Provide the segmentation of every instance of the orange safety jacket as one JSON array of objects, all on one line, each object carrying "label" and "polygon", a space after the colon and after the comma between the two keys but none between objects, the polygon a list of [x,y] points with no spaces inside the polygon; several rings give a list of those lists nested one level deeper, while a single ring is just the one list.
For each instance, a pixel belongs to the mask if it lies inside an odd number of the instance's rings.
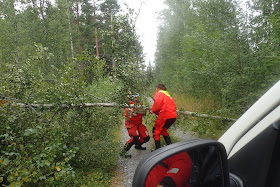
[{"label": "orange safety jacket", "polygon": [[[124,111],[125,119],[125,124],[126,128],[130,128],[134,125],[138,125],[142,124],[142,120],[143,114],[141,113],[137,113],[134,108],[125,108],[125,113]],[[134,104],[131,100],[130,103],[131,105],[135,105]]]},{"label": "orange safety jacket", "polygon": [[159,116],[157,117],[159,118],[166,118],[164,119],[173,118],[177,118],[177,114],[176,107],[174,100],[167,91],[160,90],[156,92],[154,98],[154,103],[152,107],[152,112]]}]

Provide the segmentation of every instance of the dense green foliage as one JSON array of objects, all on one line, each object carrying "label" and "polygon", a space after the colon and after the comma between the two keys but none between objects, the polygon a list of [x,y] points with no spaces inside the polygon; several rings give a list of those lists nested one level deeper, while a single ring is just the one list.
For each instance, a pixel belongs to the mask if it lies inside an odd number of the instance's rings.
[{"label": "dense green foliage", "polygon": [[166,83],[168,87],[180,93],[189,95],[198,98],[207,98],[216,101],[224,110],[226,114],[239,115],[247,108],[267,89],[273,85],[279,78],[279,35],[279,2],[268,0],[250,1],[245,8],[246,2],[240,3],[236,1],[220,0],[164,0],[168,8],[162,12],[162,23],[159,34],[157,46],[155,73],[156,82],[162,82]]},{"label": "dense green foliage", "polygon": [[[24,1],[14,0],[10,1],[4,0],[0,0],[0,20],[1,24],[0,37],[0,64],[10,63],[14,62],[19,69],[28,58],[28,57],[34,53],[34,43],[40,43],[43,47],[47,47],[53,55],[46,59],[42,60],[39,64],[44,66],[43,73],[48,74],[52,65],[58,68],[62,68],[67,58],[74,60],[80,53],[87,51],[90,55],[105,60],[107,74],[117,70],[118,66],[131,62],[136,63],[140,68],[143,62],[142,48],[134,29],[130,22],[129,14],[122,14],[119,6],[116,0],[107,0],[99,1],[94,8],[92,1],[84,0],[60,0],[54,5],[48,0],[28,0]],[[74,61],[78,63],[81,69],[85,66],[78,61]],[[99,56],[97,56],[97,43],[99,46]],[[98,39],[96,44],[95,35]],[[94,17],[94,9],[96,13]]]},{"label": "dense green foliage", "polygon": [[[95,8],[90,1],[82,0],[61,0],[53,4],[48,0],[21,1],[17,0],[0,0],[0,127],[0,185],[9,186],[109,186],[117,163],[120,147],[117,133],[122,121],[123,108],[84,107],[83,103],[115,102],[121,104],[125,103],[128,94],[134,92],[142,92],[147,83],[143,69],[143,59],[142,48],[127,15],[121,14],[117,1],[113,0],[99,1]],[[95,33],[98,38],[99,48],[99,55],[98,57]],[[96,9],[96,21],[94,21],[93,9]],[[37,107],[33,104],[45,104]],[[96,33],[94,27],[98,28]]]},{"label": "dense green foliage", "polygon": [[[54,80],[44,80],[41,74],[36,71],[32,71],[34,62],[30,60],[22,69],[18,69],[13,65],[8,64],[2,66],[0,96],[9,102],[1,105],[0,112],[0,120],[1,126],[0,137],[1,143],[0,168],[1,174],[0,178],[3,184],[16,185],[60,185],[73,185],[82,182],[76,176],[82,168],[91,168],[92,173],[97,172],[101,184],[109,179],[102,181],[103,175],[111,173],[116,165],[118,157],[119,144],[114,138],[114,132],[119,125],[119,114],[118,109],[74,107],[71,104],[78,104],[86,102],[99,102],[90,94],[99,95],[107,94],[109,100],[118,93],[114,91],[114,85],[109,81],[103,78],[95,81],[95,86],[87,86],[79,70],[69,66],[64,66],[64,70],[55,69],[57,74],[53,75]],[[15,103],[49,103],[53,105],[51,108],[35,108],[31,106],[20,107]],[[107,88],[107,90],[102,89],[97,85],[101,85]]]},{"label": "dense green foliage", "polygon": [[[86,73],[80,71],[78,67],[74,67],[70,64],[64,66],[63,70],[53,67],[52,79],[44,79],[36,62],[41,53],[46,53],[46,57],[50,55],[46,52],[47,48],[42,51],[38,50],[37,54],[29,59],[22,68],[17,69],[15,65],[6,64],[2,67],[0,76],[1,82],[0,90],[2,101],[0,109],[0,121],[1,127],[0,136],[1,144],[0,167],[0,179],[3,184],[14,185],[57,185],[62,186],[87,184],[109,186],[109,180],[116,166],[120,148],[115,133],[119,128],[122,109],[115,108],[87,108],[79,105],[83,103],[92,103],[114,101],[124,103],[127,90],[133,91],[138,89],[128,86],[126,77],[134,77],[139,78],[130,71],[119,70],[118,77],[114,82],[104,75],[104,69],[100,60],[92,59],[88,56],[80,56],[79,60],[85,63],[91,63],[91,71],[96,72],[92,84],[88,85],[88,77]],[[36,108],[31,105],[37,103],[52,104],[50,108],[42,107]],[[25,107],[17,106],[17,103],[26,103]],[[89,179],[85,179],[87,171]],[[131,81],[137,82],[131,78]]]}]

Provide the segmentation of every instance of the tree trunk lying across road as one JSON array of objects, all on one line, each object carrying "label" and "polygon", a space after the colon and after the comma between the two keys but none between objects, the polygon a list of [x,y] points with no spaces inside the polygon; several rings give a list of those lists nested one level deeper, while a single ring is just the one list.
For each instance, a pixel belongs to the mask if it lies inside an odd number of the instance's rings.
[{"label": "tree trunk lying across road", "polygon": [[194,112],[186,111],[181,111],[177,110],[178,113],[180,114],[192,116],[197,117],[206,118],[215,119],[219,119],[227,121],[236,121],[236,119],[224,117],[218,116],[214,116],[206,114],[202,114]]},{"label": "tree trunk lying across road", "polygon": [[[123,104],[123,105],[115,103],[90,103],[72,104],[62,104],[58,106],[53,104],[34,104],[16,103],[12,103],[12,105],[17,106],[25,107],[42,108],[48,108],[59,107],[63,108],[76,107],[112,107],[131,108],[141,108],[147,110],[151,110],[151,107],[149,107],[142,105],[129,105]],[[191,116],[196,117],[212,119],[219,119],[229,121],[236,121],[236,119],[229,118],[225,117],[208,115],[209,114],[203,114],[194,112],[177,110],[178,114]]]}]

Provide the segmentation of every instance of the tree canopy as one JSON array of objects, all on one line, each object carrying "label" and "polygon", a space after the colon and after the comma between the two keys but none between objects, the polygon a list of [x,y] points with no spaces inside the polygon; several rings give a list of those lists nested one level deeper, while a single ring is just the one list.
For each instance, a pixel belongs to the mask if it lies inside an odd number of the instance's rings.
[{"label": "tree canopy", "polygon": [[[9,186],[79,186],[83,185],[96,186],[108,186],[116,165],[120,150],[116,132],[119,126],[122,108],[85,107],[82,103],[112,102],[122,104],[126,104],[128,95],[135,92],[142,93],[148,81],[145,77],[142,47],[128,14],[122,12],[116,0],[89,1],[85,0],[59,0],[54,3],[49,0],[0,0],[0,135],[0,185]],[[35,108],[33,104],[46,104]]]},{"label": "tree canopy", "polygon": [[279,2],[267,0],[251,1],[211,0],[164,0],[167,7],[161,15],[162,24],[159,29],[155,65],[155,73],[157,82],[164,82],[172,88],[182,93],[186,92],[190,95],[197,97],[206,97],[214,99],[225,107],[240,112],[258,98],[264,90],[272,86],[275,81],[279,79],[279,27],[276,26],[279,21]]}]

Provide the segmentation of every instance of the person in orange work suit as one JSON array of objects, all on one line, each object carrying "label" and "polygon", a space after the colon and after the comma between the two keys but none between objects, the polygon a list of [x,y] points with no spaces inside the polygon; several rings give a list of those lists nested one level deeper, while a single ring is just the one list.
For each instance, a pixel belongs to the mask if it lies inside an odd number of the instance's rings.
[{"label": "person in orange work suit", "polygon": [[177,116],[176,106],[174,100],[167,91],[167,90],[164,84],[158,84],[156,87],[156,92],[154,98],[154,102],[152,108],[152,113],[155,113],[157,116],[153,129],[153,139],[154,137],[155,145],[156,149],[160,148],[160,135],[162,135],[163,136],[166,143],[168,145],[172,143],[169,134],[167,130],[176,120]]},{"label": "person in orange work suit", "polygon": [[145,182],[145,186],[148,187],[189,187],[189,182],[192,175],[192,162],[187,152],[183,152],[178,154],[177,154],[164,160],[155,165],[149,173]]},{"label": "person in orange work suit", "polygon": [[[130,138],[126,143],[120,155],[126,158],[131,158],[131,155],[127,154],[127,150],[128,152],[132,146],[135,145],[135,148],[141,150],[146,150],[146,148],[141,146],[143,145],[141,144],[148,142],[150,138],[149,134],[145,125],[142,122],[142,118],[144,114],[145,116],[145,111],[144,111],[140,109],[130,108],[125,108],[125,125],[129,134]],[[133,105],[135,104],[140,105],[139,98],[139,94],[135,94],[131,96],[130,104]]]}]

